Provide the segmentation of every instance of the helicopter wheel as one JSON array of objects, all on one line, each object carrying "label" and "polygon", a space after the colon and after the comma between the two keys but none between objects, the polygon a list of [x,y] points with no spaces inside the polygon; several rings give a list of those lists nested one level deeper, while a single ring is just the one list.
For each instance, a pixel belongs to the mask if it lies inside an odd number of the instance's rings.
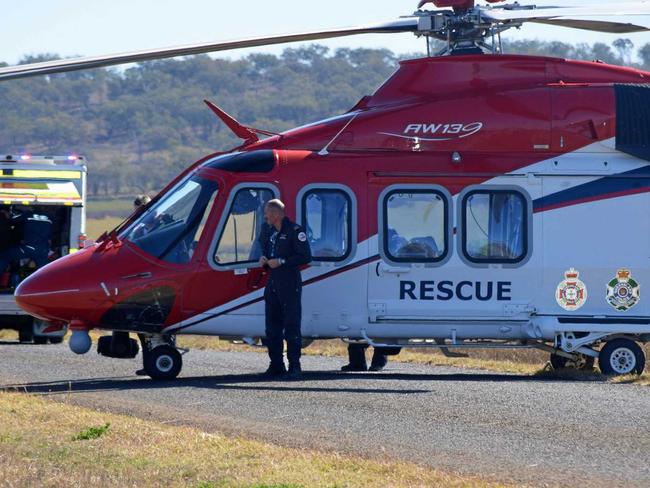
[{"label": "helicopter wheel", "polygon": [[572,360],[552,353],[550,357],[550,362],[554,370],[556,371],[564,369],[571,369],[587,371],[592,371],[594,368],[595,358],[591,356],[582,355],[576,360]]},{"label": "helicopter wheel", "polygon": [[171,346],[167,345],[160,345],[144,354],[144,369],[148,376],[155,380],[170,380],[176,378],[182,369],[182,356],[178,350]]},{"label": "helicopter wheel", "polygon": [[599,365],[602,373],[606,375],[621,375],[634,374],[641,375],[645,367],[645,355],[642,349],[635,341],[625,338],[618,338],[607,342],[600,352],[599,359]]}]

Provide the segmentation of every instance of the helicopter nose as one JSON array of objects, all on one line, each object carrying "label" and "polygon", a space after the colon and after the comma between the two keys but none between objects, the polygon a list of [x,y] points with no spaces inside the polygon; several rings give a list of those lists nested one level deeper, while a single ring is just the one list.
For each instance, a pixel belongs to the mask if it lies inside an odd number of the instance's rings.
[{"label": "helicopter nose", "polygon": [[91,253],[90,250],[83,250],[71,255],[66,256],[38,270],[22,282],[15,291],[14,295],[18,306],[29,314],[47,321],[69,321],[83,317],[84,313],[95,306],[87,293],[88,288],[85,284],[87,277],[94,275],[87,265]]}]

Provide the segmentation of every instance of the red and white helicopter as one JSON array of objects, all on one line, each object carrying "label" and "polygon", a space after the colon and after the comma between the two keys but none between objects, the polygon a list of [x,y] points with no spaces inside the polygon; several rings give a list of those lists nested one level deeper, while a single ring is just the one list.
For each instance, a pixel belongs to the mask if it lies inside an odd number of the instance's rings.
[{"label": "red and white helicopter", "polygon": [[[290,215],[307,229],[315,261],[303,271],[303,334],[306,341],[331,338],[365,342],[376,347],[529,347],[549,351],[554,366],[592,367],[595,357],[606,374],[642,373],[646,360],[639,343],[650,342],[650,299],[642,296],[650,280],[650,72],[592,62],[500,54],[500,33],[529,22],[606,32],[631,33],[650,30],[648,3],[615,4],[610,7],[539,7],[509,4],[477,6],[473,0],[434,0],[435,9],[421,9],[401,20],[371,26],[205,44],[116,55],[41,63],[0,69],[0,80],[207,52],[358,34],[408,32],[447,43],[444,53],[404,62],[385,84],[346,113],[277,135],[242,125],[214,105],[208,106],[245,142],[232,152],[209,154],[179,175],[146,206],[94,245],[44,267],[21,284],[15,295],[21,308],[54,324],[70,324],[72,350],[80,355],[91,349],[90,329],[114,331],[99,341],[98,352],[114,358],[136,357],[139,347],[129,333],[141,335],[145,369],[152,378],[166,379],[178,376],[183,359],[174,342],[177,334],[216,335],[258,345],[264,334],[263,299],[265,272],[258,267],[256,239],[262,225],[263,203],[276,196],[285,200]],[[623,15],[639,20],[632,24],[619,20]]]}]

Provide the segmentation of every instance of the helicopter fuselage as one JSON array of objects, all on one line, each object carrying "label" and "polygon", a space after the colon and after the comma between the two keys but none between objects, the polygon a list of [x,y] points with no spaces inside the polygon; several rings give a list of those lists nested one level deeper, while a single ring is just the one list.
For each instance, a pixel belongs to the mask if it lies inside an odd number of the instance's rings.
[{"label": "helicopter fuselage", "polygon": [[383,345],[416,340],[471,340],[538,341],[571,352],[614,334],[629,334],[640,340],[650,338],[650,301],[640,298],[641,290],[650,280],[650,218],[650,177],[644,132],[650,73],[602,64],[537,57],[478,55],[420,59],[401,63],[399,70],[372,96],[365,98],[350,112],[250,144],[233,153],[208,155],[175,179],[148,206],[102,242],[46,266],[24,281],[16,292],[17,301],[26,311],[48,321],[70,323],[73,330],[105,329],[154,335],[201,334],[256,340],[264,336],[263,288],[267,276],[257,265],[255,241],[262,224],[260,209],[269,198],[282,198],[290,216],[307,229],[315,260],[303,270],[303,334],[306,339],[343,338]]}]

